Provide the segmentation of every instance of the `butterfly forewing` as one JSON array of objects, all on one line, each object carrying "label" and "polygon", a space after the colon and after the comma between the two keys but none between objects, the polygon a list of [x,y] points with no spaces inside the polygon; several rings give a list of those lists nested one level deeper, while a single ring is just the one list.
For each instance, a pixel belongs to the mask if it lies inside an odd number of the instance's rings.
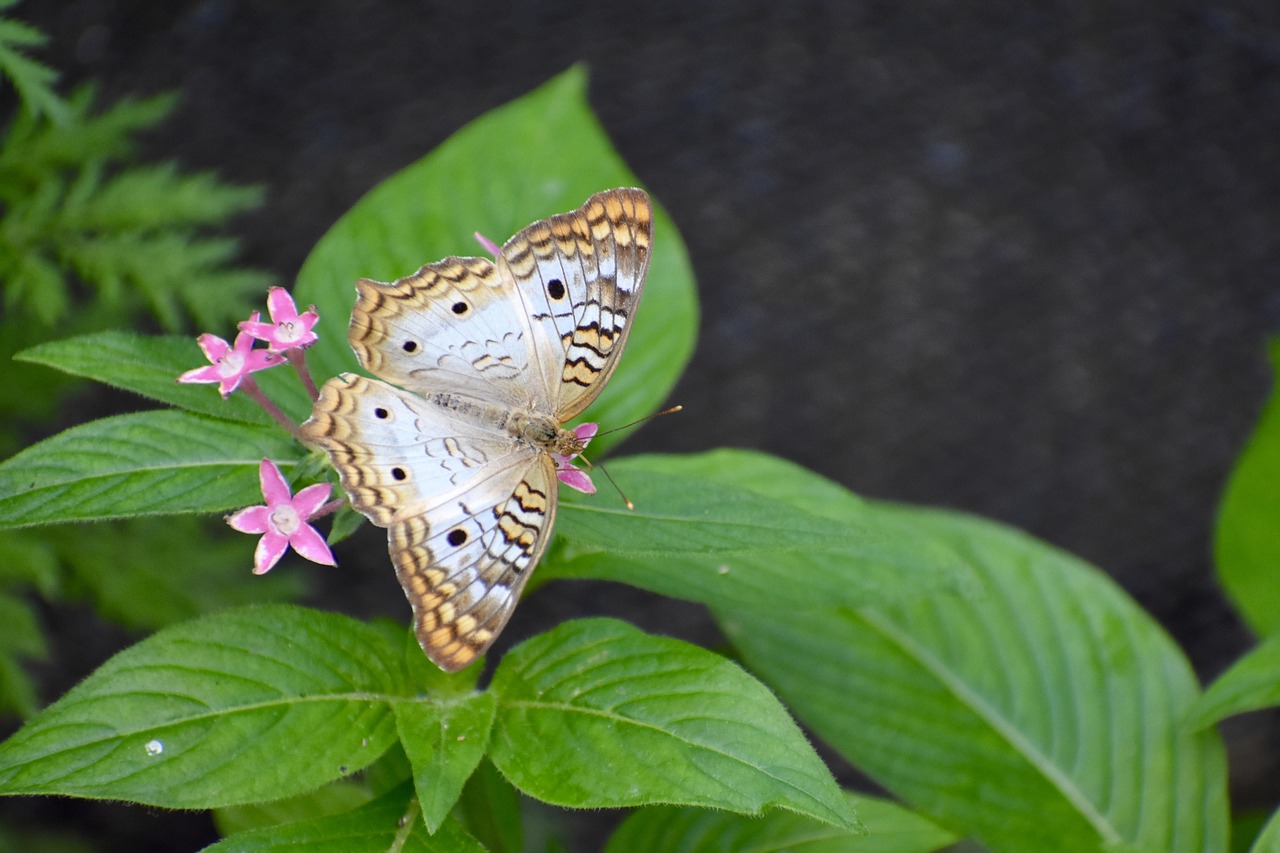
[{"label": "butterfly forewing", "polygon": [[502,248],[502,261],[513,276],[535,326],[536,351],[547,372],[555,377],[553,396],[556,417],[564,423],[583,411],[596,397],[615,368],[626,341],[648,271],[652,238],[652,211],[647,194],[637,189],[615,189],[593,195],[580,209],[535,223],[518,233]]},{"label": "butterfly forewing", "polygon": [[528,321],[518,301],[511,299],[510,286],[501,276],[493,263],[483,258],[449,258],[421,267],[417,272],[389,284],[363,279],[357,283],[358,300],[353,310],[349,333],[350,342],[362,366],[383,379],[419,392],[450,392],[511,406],[528,405],[532,398],[528,380],[532,348],[527,338]]},{"label": "butterfly forewing", "polygon": [[648,197],[638,189],[616,189],[593,195],[580,209],[531,224],[506,243],[496,263],[480,258],[445,258],[389,285],[361,279],[350,325],[350,342],[361,364],[388,383],[347,374],[328,380],[300,437],[328,451],[353,506],[387,531],[391,558],[414,610],[416,635],[430,658],[445,671],[462,669],[487,649],[509,618],[526,581],[548,544],[557,505],[556,462],[540,423],[552,429],[580,413],[598,394],[616,366],[630,329],[647,272],[652,238],[652,215]]}]

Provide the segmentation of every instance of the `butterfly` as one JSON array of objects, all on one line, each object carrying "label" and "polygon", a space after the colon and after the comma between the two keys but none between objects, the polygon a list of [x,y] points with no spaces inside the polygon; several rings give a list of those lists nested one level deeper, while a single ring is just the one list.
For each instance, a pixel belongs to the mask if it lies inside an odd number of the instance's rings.
[{"label": "butterfly", "polygon": [[506,242],[492,260],[476,257],[448,257],[389,284],[359,279],[348,339],[361,365],[379,380],[346,372],[326,382],[301,433],[302,439],[327,451],[353,507],[388,532],[389,553],[413,611],[415,634],[428,657],[446,672],[461,670],[486,651],[510,618],[523,587],[549,542],[558,502],[558,477],[576,488],[594,491],[587,476],[567,463],[584,448],[595,427],[564,428],[596,399],[616,367],[629,334],[648,271],[652,239],[652,210],[648,196],[639,189],[619,188],[594,194],[579,209],[532,223]]}]

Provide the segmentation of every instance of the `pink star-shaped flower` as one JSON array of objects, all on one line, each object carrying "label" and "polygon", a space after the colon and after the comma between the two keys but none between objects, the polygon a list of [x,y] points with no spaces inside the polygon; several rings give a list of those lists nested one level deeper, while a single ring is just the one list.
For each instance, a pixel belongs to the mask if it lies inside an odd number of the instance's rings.
[{"label": "pink star-shaped flower", "polygon": [[268,293],[268,309],[272,323],[258,322],[256,317],[239,325],[240,329],[258,339],[267,342],[269,351],[282,352],[292,349],[305,349],[317,341],[318,337],[312,330],[319,318],[314,305],[301,315],[297,311],[294,300],[283,287],[271,287]]},{"label": "pink star-shaped flower", "polygon": [[332,486],[327,483],[314,484],[303,489],[294,497],[277,465],[264,458],[260,464],[260,482],[266,504],[242,509],[226,517],[227,524],[241,533],[263,534],[255,550],[253,573],[262,574],[272,569],[290,545],[304,558],[323,565],[336,565],[329,547],[319,532],[307,523],[328,500]]},{"label": "pink star-shaped flower", "polygon": [[[245,377],[252,373],[283,363],[283,357],[265,350],[253,350],[254,337],[246,332],[241,332],[236,336],[234,345],[228,345],[226,341],[212,334],[202,334],[196,340],[212,365],[183,372],[177,380],[182,383],[218,383],[221,395],[225,398],[237,389]],[[255,311],[250,318],[250,322],[256,322],[260,314]]]},{"label": "pink star-shaped flower", "polygon": [[[557,468],[557,476],[559,480],[570,487],[587,494],[595,494],[597,490],[588,474],[572,464],[571,461],[577,454],[566,456],[559,454],[553,454]],[[598,423],[584,423],[573,429],[573,433],[582,443],[584,448],[596,434],[598,430]]]}]

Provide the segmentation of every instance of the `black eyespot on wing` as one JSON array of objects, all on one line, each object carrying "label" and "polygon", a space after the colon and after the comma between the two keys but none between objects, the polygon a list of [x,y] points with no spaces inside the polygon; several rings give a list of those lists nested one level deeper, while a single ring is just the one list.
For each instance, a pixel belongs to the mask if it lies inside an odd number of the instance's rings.
[{"label": "black eyespot on wing", "polygon": [[393,467],[391,470],[391,474],[394,479],[401,482],[407,478],[407,473],[403,468],[397,467]]},{"label": "black eyespot on wing", "polygon": [[451,310],[457,315],[462,315],[466,313],[469,307],[465,302],[460,301],[452,304]]},{"label": "black eyespot on wing", "polygon": [[461,528],[456,528],[447,533],[447,542],[454,547],[458,547],[466,543],[468,536],[467,532]]},{"label": "black eyespot on wing", "polygon": [[406,353],[414,353],[418,348],[418,342],[410,340],[403,343],[402,348]]},{"label": "black eyespot on wing", "polygon": [[390,413],[387,409],[380,407],[376,407],[374,410],[375,417],[379,419],[387,419]]},{"label": "black eyespot on wing", "polygon": [[566,291],[564,286],[561,280],[557,278],[553,278],[548,281],[547,286],[548,293],[552,299],[558,301],[564,298]]}]

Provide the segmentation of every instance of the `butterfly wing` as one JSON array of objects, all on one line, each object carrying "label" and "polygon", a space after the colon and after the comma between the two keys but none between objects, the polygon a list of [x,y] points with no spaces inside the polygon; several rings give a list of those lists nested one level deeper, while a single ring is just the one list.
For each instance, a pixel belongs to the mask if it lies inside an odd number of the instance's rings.
[{"label": "butterfly wing", "polygon": [[531,358],[530,321],[508,280],[487,259],[451,257],[422,267],[415,273],[388,284],[361,278],[357,283],[358,298],[350,320],[349,341],[361,365],[379,377],[412,390],[452,393],[511,407],[528,406],[535,396],[530,387],[530,374],[541,366]]},{"label": "butterfly wing", "polygon": [[551,386],[546,389],[553,413],[562,424],[583,411],[598,395],[615,368],[625,344],[648,271],[652,238],[652,210],[648,195],[639,189],[621,188],[595,194],[577,210],[533,223],[509,240],[502,249],[498,272],[512,276],[527,314],[532,320],[539,375],[551,377]]},{"label": "butterfly wing", "polygon": [[464,667],[487,649],[511,615],[524,584],[550,538],[557,496],[554,462],[547,454],[519,446],[512,438],[461,419],[418,396],[376,380],[345,373],[325,383],[310,419],[300,427],[303,439],[328,451],[353,506],[387,530],[391,557],[414,612],[417,637],[430,659],[451,673]]}]

